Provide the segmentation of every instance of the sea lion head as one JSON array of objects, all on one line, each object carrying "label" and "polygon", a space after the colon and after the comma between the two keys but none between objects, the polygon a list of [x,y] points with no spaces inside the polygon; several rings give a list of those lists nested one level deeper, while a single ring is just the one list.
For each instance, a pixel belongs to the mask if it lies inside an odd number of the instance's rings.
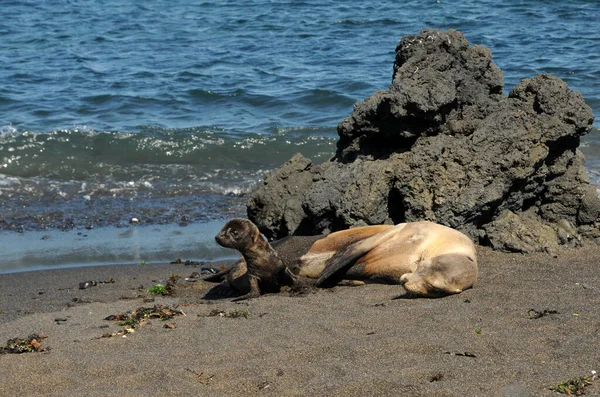
[{"label": "sea lion head", "polygon": [[215,237],[216,242],[223,247],[236,249],[242,251],[254,245],[260,237],[260,233],[258,229],[250,220],[242,218],[234,218],[226,223],[221,230]]}]

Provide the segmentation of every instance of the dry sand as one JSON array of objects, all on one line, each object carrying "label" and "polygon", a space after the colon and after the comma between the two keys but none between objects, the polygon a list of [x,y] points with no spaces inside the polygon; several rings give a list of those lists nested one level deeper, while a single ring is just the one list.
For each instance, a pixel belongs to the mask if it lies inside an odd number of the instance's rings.
[{"label": "dry sand", "polygon": [[[268,295],[242,303],[233,303],[228,299],[207,302],[200,297],[214,284],[179,281],[172,297],[157,298],[154,303],[144,303],[148,288],[173,273],[186,277],[195,269],[182,265],[119,266],[83,268],[0,275],[0,345],[8,339],[41,332],[48,336],[41,343],[49,352],[0,355],[0,396],[243,396],[252,395],[277,396],[531,396],[558,395],[547,388],[577,376],[590,376],[592,370],[600,371],[600,248],[592,246],[577,250],[564,250],[557,259],[546,255],[499,254],[484,248],[479,249],[480,279],[474,288],[458,295],[437,299],[403,299],[401,286],[375,284],[358,287],[339,287],[293,296],[288,293]],[[168,321],[150,320],[125,337],[100,338],[104,334],[124,329],[104,317],[151,306],[155,303],[178,304],[185,314]],[[214,310],[250,312],[249,318],[206,317]],[[78,290],[79,281],[112,279],[116,282]],[[586,389],[586,395],[600,395],[600,379]],[[529,309],[557,312],[535,319]],[[167,323],[176,323],[175,329],[164,328]]]}]

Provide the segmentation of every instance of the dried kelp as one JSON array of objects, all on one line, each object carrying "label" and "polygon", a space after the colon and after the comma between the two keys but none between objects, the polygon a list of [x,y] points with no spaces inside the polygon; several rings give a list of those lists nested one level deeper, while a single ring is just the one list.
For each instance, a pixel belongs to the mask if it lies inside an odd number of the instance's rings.
[{"label": "dried kelp", "polygon": [[17,354],[33,352],[45,352],[51,349],[50,348],[41,346],[41,340],[47,338],[47,335],[39,333],[35,333],[37,334],[32,334],[25,338],[24,339],[18,338],[9,339],[6,344],[6,346],[0,347],[0,354]]},{"label": "dried kelp", "polygon": [[[111,333],[107,333],[101,336],[106,337],[123,336],[135,332],[135,330],[144,324],[144,322],[150,319],[156,318],[162,321],[170,320],[171,319],[178,315],[186,315],[183,311],[175,306],[158,304],[151,307],[141,307],[132,312],[107,316],[104,320],[113,321],[118,321],[118,325],[124,327],[123,330]],[[175,328],[175,324],[171,324],[168,328]]]}]

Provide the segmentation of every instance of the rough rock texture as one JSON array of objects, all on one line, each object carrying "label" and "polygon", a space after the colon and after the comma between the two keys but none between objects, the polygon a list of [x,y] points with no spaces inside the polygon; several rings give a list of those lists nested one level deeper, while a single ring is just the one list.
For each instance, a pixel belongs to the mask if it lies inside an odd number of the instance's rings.
[{"label": "rough rock texture", "polygon": [[298,154],[267,177],[253,194],[248,206],[248,215],[268,238],[279,238],[292,234],[300,235],[325,233],[356,226],[422,220],[430,220],[459,229],[480,242],[499,250],[522,252],[545,251],[555,255],[560,244],[578,245],[583,237],[599,237],[600,200],[595,188],[590,185],[581,152],[577,148],[581,137],[591,129],[594,116],[581,95],[570,90],[562,80],[548,75],[539,75],[522,81],[507,97],[503,95],[503,75],[493,62],[490,50],[482,46],[471,46],[461,32],[450,31],[426,31],[402,39],[397,47],[392,83],[390,87],[355,105],[353,114],[338,125],[339,141],[334,159],[319,166]]}]

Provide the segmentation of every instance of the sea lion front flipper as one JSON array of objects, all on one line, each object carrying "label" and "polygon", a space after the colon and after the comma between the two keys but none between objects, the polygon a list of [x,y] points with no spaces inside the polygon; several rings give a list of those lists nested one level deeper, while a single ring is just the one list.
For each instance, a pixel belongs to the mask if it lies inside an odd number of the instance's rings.
[{"label": "sea lion front flipper", "polygon": [[202,298],[204,300],[218,300],[223,299],[230,298],[236,295],[234,290],[230,287],[228,282],[225,281],[221,283],[214,286],[208,291],[205,294]]},{"label": "sea lion front flipper", "polygon": [[232,302],[235,302],[249,299],[254,298],[258,298],[261,294],[260,289],[258,283],[258,279],[254,276],[250,275],[249,274],[248,279],[250,286],[250,292],[244,295],[238,297],[232,300]]},{"label": "sea lion front flipper", "polygon": [[339,251],[328,260],[316,283],[316,287],[332,287],[342,280],[345,274],[356,262],[360,258],[372,249],[393,237],[393,235],[403,228],[406,224],[400,224],[361,240],[350,245],[345,249]]}]

